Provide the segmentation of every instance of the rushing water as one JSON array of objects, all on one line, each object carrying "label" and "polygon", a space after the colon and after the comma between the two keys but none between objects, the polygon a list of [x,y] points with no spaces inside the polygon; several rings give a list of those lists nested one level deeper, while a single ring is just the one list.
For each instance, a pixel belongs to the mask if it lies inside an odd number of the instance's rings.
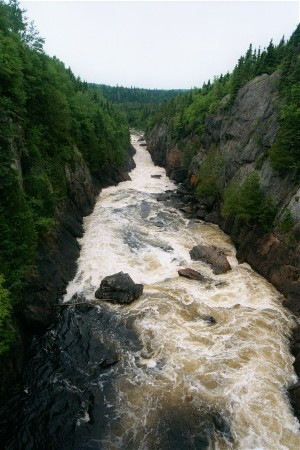
[{"label": "rushing water", "polygon": [[[64,301],[68,301],[76,292],[91,301],[103,277],[120,271],[128,272],[135,282],[145,284],[142,297],[128,306],[107,305],[88,307],[62,307],[60,322],[47,334],[27,371],[27,384],[19,401],[23,412],[18,416],[12,441],[7,448],[45,449],[162,450],[217,449],[239,449],[298,450],[300,446],[299,424],[292,414],[285,389],[296,381],[288,346],[288,337],[294,324],[291,314],[281,306],[281,295],[246,264],[238,265],[231,240],[217,226],[186,218],[180,211],[157,200],[157,194],[176,187],[165,175],[164,170],[153,165],[145,147],[139,145],[138,136],[133,136],[132,141],[137,151],[135,158],[137,167],[131,174],[131,180],[102,191],[93,213],[85,219],[85,233],[80,242],[82,248],[76,277],[69,285]],[[224,275],[214,275],[208,265],[190,259],[189,250],[198,243],[214,244],[225,250],[232,270]],[[203,283],[178,277],[178,268],[193,267],[211,280]],[[161,175],[160,180],[150,175]]]}]

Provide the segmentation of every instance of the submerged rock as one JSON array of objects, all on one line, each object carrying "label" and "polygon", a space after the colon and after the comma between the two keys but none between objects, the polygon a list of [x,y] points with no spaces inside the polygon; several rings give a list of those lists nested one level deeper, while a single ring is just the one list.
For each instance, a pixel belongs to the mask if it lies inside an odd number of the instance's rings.
[{"label": "submerged rock", "polygon": [[208,315],[204,315],[200,317],[203,319],[201,320],[203,320],[209,324],[211,324],[212,325],[217,323],[216,319],[212,316]]},{"label": "submerged rock", "polygon": [[128,273],[119,272],[115,274],[105,277],[102,281],[99,288],[95,293],[96,298],[105,300],[109,301],[113,303],[124,304],[130,303],[138,298],[143,292],[143,285],[134,283]]},{"label": "submerged rock", "polygon": [[201,274],[201,273],[189,268],[184,268],[186,269],[179,269],[178,272],[179,275],[189,279],[205,282],[206,281],[208,281],[208,279]]},{"label": "submerged rock", "polygon": [[101,440],[104,430],[109,429],[114,418],[113,408],[106,406],[114,404],[115,400],[114,382],[124,373],[122,359],[128,350],[134,353],[142,351],[143,345],[135,329],[134,320],[128,321],[123,314],[112,310],[108,305],[103,303],[101,308],[88,304],[88,299],[82,306],[63,308],[56,322],[43,337],[33,340],[30,352],[33,356],[26,366],[23,375],[23,382],[10,391],[10,403],[0,403],[0,431],[1,441],[0,448],[15,449],[79,450],[96,448],[89,445],[92,439]]},{"label": "submerged rock", "polygon": [[150,176],[152,177],[150,178],[154,178],[159,179],[163,176],[158,174],[157,175],[155,174]]},{"label": "submerged rock", "polygon": [[207,246],[199,244],[193,248],[190,252],[191,259],[196,260],[201,260],[209,264],[212,268],[214,274],[219,274],[224,273],[232,269],[224,253],[224,251],[212,245]]}]

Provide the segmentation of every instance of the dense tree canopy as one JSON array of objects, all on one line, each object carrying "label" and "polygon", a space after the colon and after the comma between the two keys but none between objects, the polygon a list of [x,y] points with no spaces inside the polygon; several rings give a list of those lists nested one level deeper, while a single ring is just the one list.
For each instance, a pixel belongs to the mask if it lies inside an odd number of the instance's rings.
[{"label": "dense tree canopy", "polygon": [[171,90],[143,89],[134,87],[126,88],[128,87],[118,86],[114,87],[101,84],[101,85],[90,84],[91,87],[100,88],[104,98],[108,100],[121,111],[122,111],[126,119],[131,127],[135,127],[144,130],[150,117],[156,112],[159,104],[165,100],[170,99],[185,91],[182,90]]},{"label": "dense tree canopy", "polygon": [[284,102],[281,112],[281,128],[277,139],[270,152],[271,163],[275,169],[277,169],[284,174],[291,171],[298,177],[300,172],[300,26],[299,24],[286,46],[281,65],[282,75],[280,85],[280,92]]},{"label": "dense tree canopy", "polygon": [[269,230],[275,217],[275,206],[271,198],[265,194],[260,184],[259,175],[255,172],[251,172],[241,185],[233,182],[229,185],[225,191],[223,210],[223,215],[226,217],[231,217],[250,224],[259,224],[265,231]]},{"label": "dense tree canopy", "polygon": [[10,330],[9,323],[12,309],[8,304],[17,298],[21,287],[33,267],[38,239],[54,227],[57,208],[68,194],[68,185],[66,177],[66,166],[73,167],[84,159],[94,177],[109,165],[121,165],[129,143],[129,130],[122,114],[115,110],[108,101],[103,98],[99,89],[90,89],[57,59],[48,57],[43,51],[43,41],[32,24],[28,23],[16,0],[12,0],[7,3],[0,1],[0,226],[1,232],[0,251],[0,353],[7,348],[8,337],[3,330]]},{"label": "dense tree canopy", "polygon": [[203,84],[202,88],[193,90],[186,93],[181,93],[169,100],[165,100],[151,117],[148,122],[148,129],[159,123],[167,123],[172,139],[179,141],[192,134],[199,137],[203,134],[208,116],[220,108],[229,109],[232,105],[239,89],[254,77],[265,73],[270,74],[279,68],[282,72],[280,91],[283,103],[281,118],[281,133],[271,153],[271,161],[275,169],[292,169],[299,166],[299,158],[300,138],[299,134],[300,126],[299,106],[300,92],[300,62],[299,58],[300,50],[300,27],[299,25],[287,43],[283,37],[276,47],[272,40],[266,49],[253,50],[251,43],[245,55],[241,56],[232,73],[217,77],[212,81]]}]

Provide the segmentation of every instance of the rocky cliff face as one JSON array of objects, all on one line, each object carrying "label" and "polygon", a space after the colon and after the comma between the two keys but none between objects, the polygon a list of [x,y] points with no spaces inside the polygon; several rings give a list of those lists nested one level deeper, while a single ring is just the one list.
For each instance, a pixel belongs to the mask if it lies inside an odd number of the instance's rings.
[{"label": "rocky cliff face", "polygon": [[77,164],[74,170],[67,166],[65,170],[69,186],[69,194],[67,199],[60,209],[57,215],[58,224],[56,229],[39,242],[36,263],[36,271],[32,276],[28,286],[23,294],[22,308],[20,309],[19,316],[27,331],[31,333],[44,331],[52,322],[57,300],[63,296],[67,283],[74,277],[76,270],[76,261],[79,255],[80,248],[77,239],[83,235],[83,217],[91,213],[95,204],[97,195],[102,188],[128,179],[128,172],[135,167],[132,151],[122,169],[111,168],[100,174],[96,180],[92,180],[89,170],[84,163]]},{"label": "rocky cliff face", "polygon": [[[231,180],[242,183],[251,171],[255,170],[259,176],[260,183],[264,191],[272,197],[276,207],[276,215],[272,232],[267,233],[259,226],[250,226],[246,224],[238,224],[233,220],[222,216],[222,200],[218,197],[200,197],[196,195],[189,205],[191,213],[202,219],[218,224],[224,231],[230,235],[237,247],[237,256],[240,262],[247,262],[286,296],[285,305],[293,311],[296,315],[300,316],[300,185],[290,176],[282,177],[271,167],[268,157],[268,150],[275,140],[279,127],[279,119],[280,101],[277,87],[281,72],[277,71],[271,75],[262,75],[247,83],[239,92],[231,108],[221,107],[218,112],[208,117],[199,148],[188,169],[188,174],[183,182],[194,192],[197,185],[199,172],[212,144],[216,145],[224,159],[224,171],[223,190]],[[147,134],[148,148],[155,163],[164,166],[172,178],[174,168],[174,160],[177,172],[182,166],[183,158],[178,155],[178,142],[172,142],[166,125],[158,125]],[[296,372],[300,377],[300,328],[295,333],[292,349],[296,359],[294,364]],[[287,207],[293,218],[293,225],[287,236],[280,232],[280,225]],[[300,419],[300,383],[291,390],[292,401],[296,413]],[[179,144],[182,148],[195,138],[191,135]],[[222,105],[226,104],[226,97]]]},{"label": "rocky cliff face", "polygon": [[172,142],[169,137],[169,132],[166,124],[158,124],[149,133],[147,137],[148,145],[148,149],[155,164],[166,168],[167,175],[177,182],[182,182],[186,180],[188,173],[187,168],[183,167],[183,157],[182,153],[175,142]]},{"label": "rocky cliff face", "polygon": [[83,217],[91,213],[98,195],[102,187],[116,184],[129,178],[128,171],[132,170],[135,166],[133,158],[134,151],[131,147],[128,152],[128,157],[122,168],[117,169],[113,167],[107,169],[98,175],[97,179],[92,179],[89,171],[83,160],[72,168],[66,165],[65,171],[68,182],[68,196],[57,212],[57,226],[40,241],[38,247],[35,270],[22,294],[22,300],[16,314],[15,327],[18,338],[12,352],[1,357],[0,366],[0,397],[5,397],[6,390],[21,374],[26,353],[26,343],[30,335],[43,333],[54,320],[57,302],[64,294],[67,283],[74,277],[76,270],[76,263],[80,250],[77,239],[83,235]]},{"label": "rocky cliff face", "polygon": [[[199,218],[216,223],[230,235],[237,246],[239,259],[248,262],[287,296],[287,303],[294,312],[300,314],[300,208],[299,185],[289,177],[283,178],[271,168],[267,154],[268,150],[275,140],[279,127],[279,110],[280,102],[277,89],[280,73],[277,71],[271,75],[262,75],[252,80],[240,89],[233,105],[230,109],[220,107],[218,112],[208,118],[198,150],[187,171],[183,166],[182,152],[178,151],[178,143],[170,140],[167,125],[157,125],[147,134],[148,148],[155,163],[164,166],[171,178],[178,179],[174,172],[183,174],[185,170],[187,175],[183,181],[190,187],[196,187],[200,168],[212,144],[217,146],[224,159],[224,189],[232,179],[241,184],[252,170],[256,170],[259,175],[261,185],[265,192],[271,195],[276,205],[277,213],[275,224],[281,221],[284,209],[289,208],[294,219],[293,238],[292,246],[281,237],[279,233],[274,232],[266,234],[258,227],[253,228],[246,225],[239,227],[238,233],[232,221],[224,218],[221,213],[222,200],[213,198],[195,198],[192,207],[194,212]],[[181,143],[180,148],[190,143],[194,136],[190,136]]]},{"label": "rocky cliff face", "polygon": [[101,188],[121,182],[128,179],[128,171],[135,167],[131,149],[128,158],[121,169],[111,167],[99,174],[97,178],[93,180],[88,169],[84,163],[76,165],[75,170],[66,165],[65,170],[69,186],[69,195],[58,211],[56,229],[39,241],[36,263],[36,268],[23,295],[19,316],[27,331],[31,333],[42,332],[51,324],[56,306],[57,300],[63,296],[67,283],[74,277],[76,270],[76,261],[79,255],[80,248],[77,239],[83,235],[83,218],[92,212],[98,194]]},{"label": "rocky cliff face", "polygon": [[272,76],[263,75],[252,80],[241,89],[239,91],[234,104],[229,114],[220,112],[216,117],[212,116],[208,121],[205,135],[203,141],[206,149],[213,142],[218,143],[225,159],[226,175],[226,181],[229,181],[239,171],[241,167],[252,163],[268,149],[273,143],[278,130],[278,108],[275,103],[278,102],[277,85],[279,78],[279,73],[275,72]]}]

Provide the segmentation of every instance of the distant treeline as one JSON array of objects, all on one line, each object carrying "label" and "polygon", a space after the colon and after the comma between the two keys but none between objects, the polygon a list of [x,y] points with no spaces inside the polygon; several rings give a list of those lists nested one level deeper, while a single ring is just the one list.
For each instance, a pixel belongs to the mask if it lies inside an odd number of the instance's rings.
[{"label": "distant treeline", "polygon": [[57,210],[63,203],[68,194],[68,185],[66,172],[85,162],[94,176],[109,165],[121,165],[129,144],[129,129],[123,117],[102,95],[99,89],[90,89],[86,83],[75,77],[70,69],[66,69],[62,62],[45,54],[43,50],[43,41],[32,24],[28,23],[16,0],[6,2],[0,0],[0,234],[0,354],[6,351],[13,336],[11,321],[12,310],[17,301],[21,289],[34,266],[38,239],[55,228]]},{"label": "distant treeline", "polygon": [[125,115],[126,119],[131,127],[135,127],[139,129],[145,129],[149,118],[151,116],[155,113],[159,104],[176,96],[181,93],[186,92],[185,90],[169,90],[145,89],[133,87],[127,88],[129,87],[118,86],[114,87],[102,84],[95,84],[91,83],[89,86],[96,89],[100,88],[104,98],[105,98],[119,109]]}]

